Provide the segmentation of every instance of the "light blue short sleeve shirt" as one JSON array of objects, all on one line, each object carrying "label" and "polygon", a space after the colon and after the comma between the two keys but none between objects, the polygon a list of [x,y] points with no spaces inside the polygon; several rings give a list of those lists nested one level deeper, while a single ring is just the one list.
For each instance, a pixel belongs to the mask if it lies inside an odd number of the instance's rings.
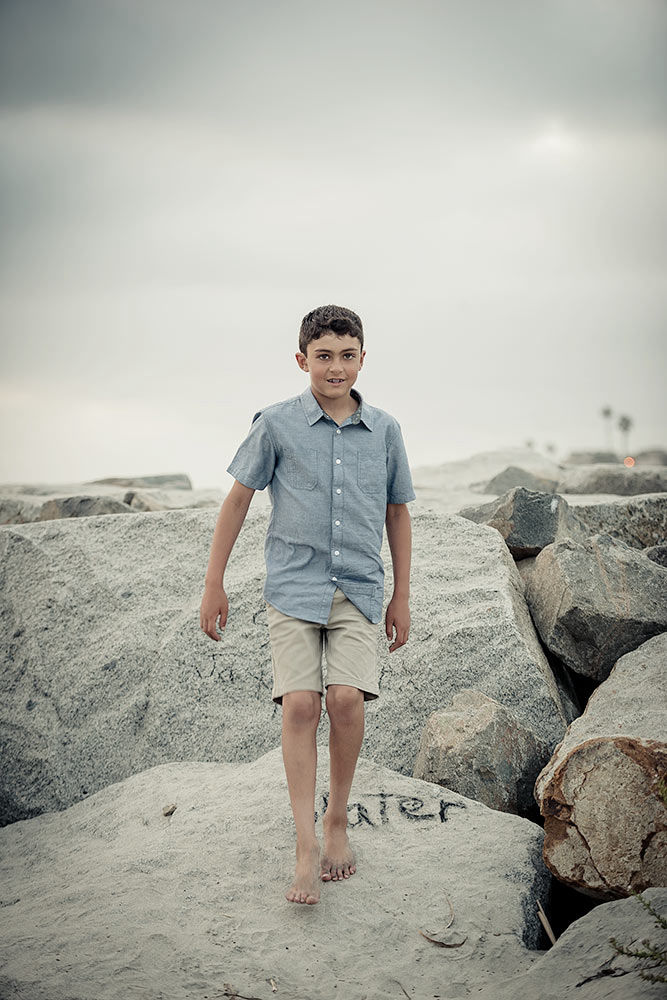
[{"label": "light blue short sleeve shirt", "polygon": [[387,503],[404,503],[416,499],[399,422],[387,412],[369,405],[353,387],[350,394],[358,403],[357,410],[339,425],[321,409],[309,386],[302,394],[264,408],[255,415],[249,432],[226,470],[238,481],[255,490],[269,489],[272,510],[265,543],[266,579],[263,598],[286,615],[326,625],[337,586],[373,624],[381,621],[384,590],[384,566],[380,555]]}]

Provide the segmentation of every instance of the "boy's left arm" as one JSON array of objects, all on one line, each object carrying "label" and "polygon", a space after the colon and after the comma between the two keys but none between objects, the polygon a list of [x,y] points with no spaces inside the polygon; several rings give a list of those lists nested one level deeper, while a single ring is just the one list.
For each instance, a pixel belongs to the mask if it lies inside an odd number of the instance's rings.
[{"label": "boy's left arm", "polygon": [[388,649],[390,653],[406,643],[408,639],[410,626],[409,595],[411,552],[411,519],[406,503],[388,503],[385,522],[388,541],[392,557],[394,584],[393,595],[386,610],[385,627],[387,638],[392,641],[396,629],[396,637]]}]

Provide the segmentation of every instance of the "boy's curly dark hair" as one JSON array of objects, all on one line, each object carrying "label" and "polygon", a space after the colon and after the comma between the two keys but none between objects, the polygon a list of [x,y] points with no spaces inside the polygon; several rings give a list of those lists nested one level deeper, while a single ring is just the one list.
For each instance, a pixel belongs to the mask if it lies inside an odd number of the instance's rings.
[{"label": "boy's curly dark hair", "polygon": [[362,322],[359,316],[351,310],[344,307],[331,305],[321,306],[308,313],[302,320],[299,335],[299,349],[301,353],[306,354],[308,344],[330,331],[338,335],[348,334],[359,339],[360,343],[360,350],[363,350],[364,339]]}]

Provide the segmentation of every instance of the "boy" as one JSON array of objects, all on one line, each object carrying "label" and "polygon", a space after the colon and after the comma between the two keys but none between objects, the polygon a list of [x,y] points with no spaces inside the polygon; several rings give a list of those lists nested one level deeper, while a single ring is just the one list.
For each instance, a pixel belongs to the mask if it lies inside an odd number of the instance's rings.
[{"label": "boy", "polygon": [[[353,387],[365,358],[362,320],[349,309],[332,305],[315,309],[302,319],[296,361],[310,377],[310,386],[300,395],[269,406],[256,413],[250,430],[227,470],[236,480],[223,504],[215,527],[200,614],[201,628],[217,641],[216,620],[225,628],[229,605],[223,586],[224,570],[255,490],[268,486],[273,507],[265,544],[267,575],[264,591],[271,644],[274,701],[282,705],[282,750],[296,833],[296,872],[286,899],[311,905],[319,901],[320,882],[348,879],[357,869],[346,831],[348,797],[364,732],[364,701],[378,698],[375,627],[382,618],[384,571],[380,551],[385,523],[392,559],[395,590],[386,611],[385,629],[392,653],[407,642],[410,627],[409,594],[411,523],[407,503],[415,498],[399,424],[391,415],[366,403]],[[327,664],[326,706],[330,723],[330,792],[323,823],[324,849],[322,855],[315,831],[316,732],[322,708],[321,644],[326,644]]]}]

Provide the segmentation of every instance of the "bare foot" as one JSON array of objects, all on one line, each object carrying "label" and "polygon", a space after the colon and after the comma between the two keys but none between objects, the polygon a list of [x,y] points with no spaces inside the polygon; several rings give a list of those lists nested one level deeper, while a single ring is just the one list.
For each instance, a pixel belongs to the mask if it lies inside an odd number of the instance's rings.
[{"label": "bare foot", "polygon": [[334,881],[346,879],[356,872],[356,859],[349,842],[346,830],[347,824],[347,816],[344,823],[330,820],[327,824],[326,815],[323,819],[324,839],[324,849],[320,866],[320,873],[322,881]]},{"label": "bare foot", "polygon": [[314,904],[319,901],[320,891],[318,879],[320,856],[320,849],[319,844],[316,840],[310,847],[301,848],[297,844],[295,877],[291,886],[286,893],[286,900],[301,903]]}]

